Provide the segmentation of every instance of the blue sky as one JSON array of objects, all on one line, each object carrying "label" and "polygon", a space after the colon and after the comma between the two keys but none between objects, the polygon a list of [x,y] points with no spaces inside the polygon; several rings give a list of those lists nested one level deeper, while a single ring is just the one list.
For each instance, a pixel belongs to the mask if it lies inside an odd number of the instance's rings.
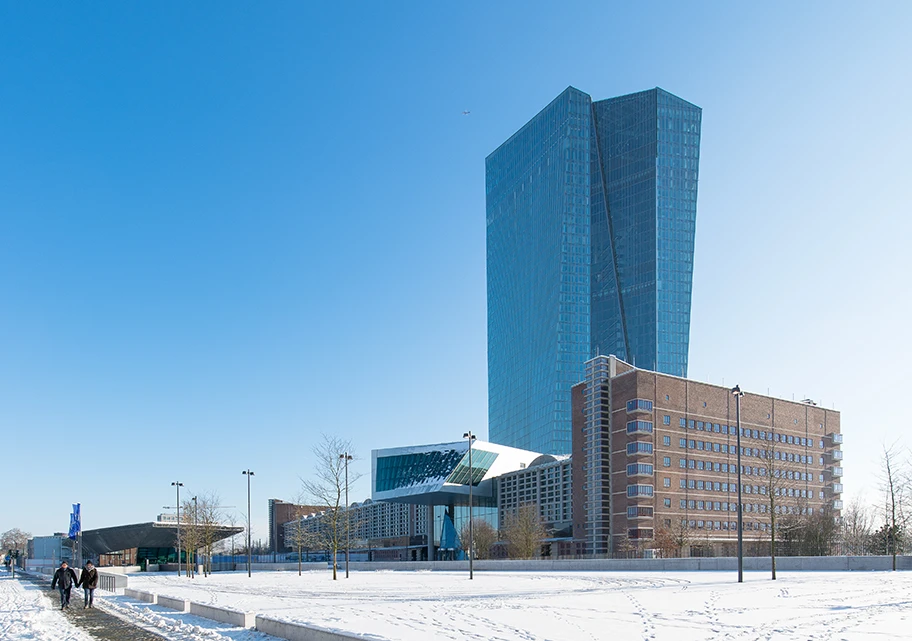
[{"label": "blue sky", "polygon": [[0,3],[0,419],[7,477],[0,531],[16,526],[40,534],[66,528],[70,503],[82,501],[86,528],[149,520],[173,502],[170,481],[181,480],[190,492],[218,491],[226,505],[246,505],[245,467],[253,468],[254,536],[266,538],[266,500],[293,497],[313,463],[309,447],[324,431],[353,439],[365,476],[351,496],[366,497],[371,448],[458,439],[466,429],[487,432],[484,157],[570,84],[599,99],[660,86],[704,108],[689,376],[788,398],[812,398],[843,411],[847,499],[863,493],[874,501],[880,443],[906,437],[905,399],[910,347],[910,123],[910,4],[881,2],[865,9],[849,3],[372,3]]}]

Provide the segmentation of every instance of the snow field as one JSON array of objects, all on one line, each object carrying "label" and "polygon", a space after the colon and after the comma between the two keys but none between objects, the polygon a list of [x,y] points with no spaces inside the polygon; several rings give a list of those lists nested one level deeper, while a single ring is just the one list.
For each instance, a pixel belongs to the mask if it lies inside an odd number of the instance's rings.
[{"label": "snow field", "polygon": [[[809,573],[789,572],[771,582],[768,573],[745,573],[745,583],[737,585],[735,573],[699,572],[661,573],[589,573],[477,572],[472,582],[465,573],[398,571],[358,571],[333,583],[330,572],[317,571],[298,576],[296,572],[259,572],[249,579],[245,573],[218,573],[190,581],[173,575],[143,574],[130,576],[130,587],[262,614],[267,616],[396,641],[425,641],[432,639],[519,641],[581,641],[609,639],[688,640],[723,639],[753,641],[757,639],[912,639],[912,573]],[[136,604],[134,608],[149,610],[156,607]]]},{"label": "snow field", "polygon": [[91,637],[71,624],[59,609],[59,601],[51,599],[46,592],[31,584],[19,581],[8,574],[2,574],[0,578],[0,640],[5,641],[24,639],[66,641],[92,641]]}]

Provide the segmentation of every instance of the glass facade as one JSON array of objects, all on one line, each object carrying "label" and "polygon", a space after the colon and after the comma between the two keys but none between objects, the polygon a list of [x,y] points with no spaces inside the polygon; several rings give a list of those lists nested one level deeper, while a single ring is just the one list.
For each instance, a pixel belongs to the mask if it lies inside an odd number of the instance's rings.
[{"label": "glass facade", "polygon": [[570,453],[570,387],[583,379],[584,362],[595,355],[612,354],[639,367],[686,377],[688,351],[701,113],[701,109],[658,88],[594,103],[589,95],[570,87],[486,159],[488,323],[489,441],[544,453]]},{"label": "glass facade", "polygon": [[469,464],[469,453],[465,454],[462,459],[453,471],[447,478],[446,482],[455,484],[468,485],[470,481],[473,486],[477,486],[484,477],[497,457],[497,454],[485,451],[477,448],[473,448],[471,466]]},{"label": "glass facade", "polygon": [[439,481],[456,484],[467,485],[471,479],[472,486],[477,486],[482,480],[497,458],[498,454],[474,447],[472,453],[472,467],[469,466],[469,455],[467,450],[444,449],[391,456],[378,457],[376,463],[376,473],[374,479],[374,492],[385,492]]},{"label": "glass facade", "polygon": [[382,492],[424,484],[448,477],[466,454],[465,450],[447,449],[420,452],[377,458],[374,480],[375,486],[374,491]]}]

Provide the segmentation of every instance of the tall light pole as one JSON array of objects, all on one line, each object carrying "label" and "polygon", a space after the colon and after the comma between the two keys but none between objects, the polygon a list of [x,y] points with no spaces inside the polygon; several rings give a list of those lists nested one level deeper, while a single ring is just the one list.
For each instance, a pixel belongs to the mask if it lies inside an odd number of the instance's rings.
[{"label": "tall light pole", "polygon": [[349,461],[353,460],[353,456],[346,452],[339,455],[339,459],[344,460],[345,473],[345,477],[346,531],[345,573],[346,578],[349,578],[350,537],[350,511],[349,496],[348,465]]},{"label": "tall light pole", "polygon": [[184,484],[180,482],[172,482],[170,485],[176,487],[177,500],[176,504],[177,514],[177,551],[178,573],[179,577],[181,574],[181,554],[180,521],[180,488]]},{"label": "tall light pole", "polygon": [[741,401],[743,394],[738,384],[731,391],[736,400],[736,431],[737,463],[737,499],[738,503],[737,518],[737,544],[738,566],[738,583],[743,582],[743,520],[742,487],[741,448],[741,419],[740,415],[741,407]]},{"label": "tall light pole", "polygon": [[255,475],[251,470],[247,469],[241,473],[247,476],[247,496],[248,500],[247,523],[247,561],[248,577],[252,577],[251,546],[251,482],[250,484],[251,477]]},{"label": "tall light pole", "polygon": [[199,564],[198,559],[199,532],[198,525],[198,503],[197,498],[195,495],[192,499],[194,506],[194,535],[191,540],[194,542],[193,561],[193,570],[191,575],[194,579]]},{"label": "tall light pole", "polygon": [[477,437],[470,431],[464,434],[464,438],[468,439],[469,471],[469,547],[468,553],[469,561],[469,566],[470,580],[474,579],[473,572],[474,540],[473,519],[473,475],[474,473],[472,461],[472,448],[473,442]]}]

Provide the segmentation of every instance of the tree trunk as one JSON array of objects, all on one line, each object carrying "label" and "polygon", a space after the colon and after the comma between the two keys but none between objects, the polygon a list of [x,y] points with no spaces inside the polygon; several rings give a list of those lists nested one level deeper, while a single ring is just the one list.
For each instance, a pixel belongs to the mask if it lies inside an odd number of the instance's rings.
[{"label": "tree trunk", "polygon": [[770,544],[771,566],[771,571],[772,573],[771,580],[776,580],[776,557],[775,553],[776,531],[776,502],[772,487],[770,487],[770,529],[771,537]]}]

